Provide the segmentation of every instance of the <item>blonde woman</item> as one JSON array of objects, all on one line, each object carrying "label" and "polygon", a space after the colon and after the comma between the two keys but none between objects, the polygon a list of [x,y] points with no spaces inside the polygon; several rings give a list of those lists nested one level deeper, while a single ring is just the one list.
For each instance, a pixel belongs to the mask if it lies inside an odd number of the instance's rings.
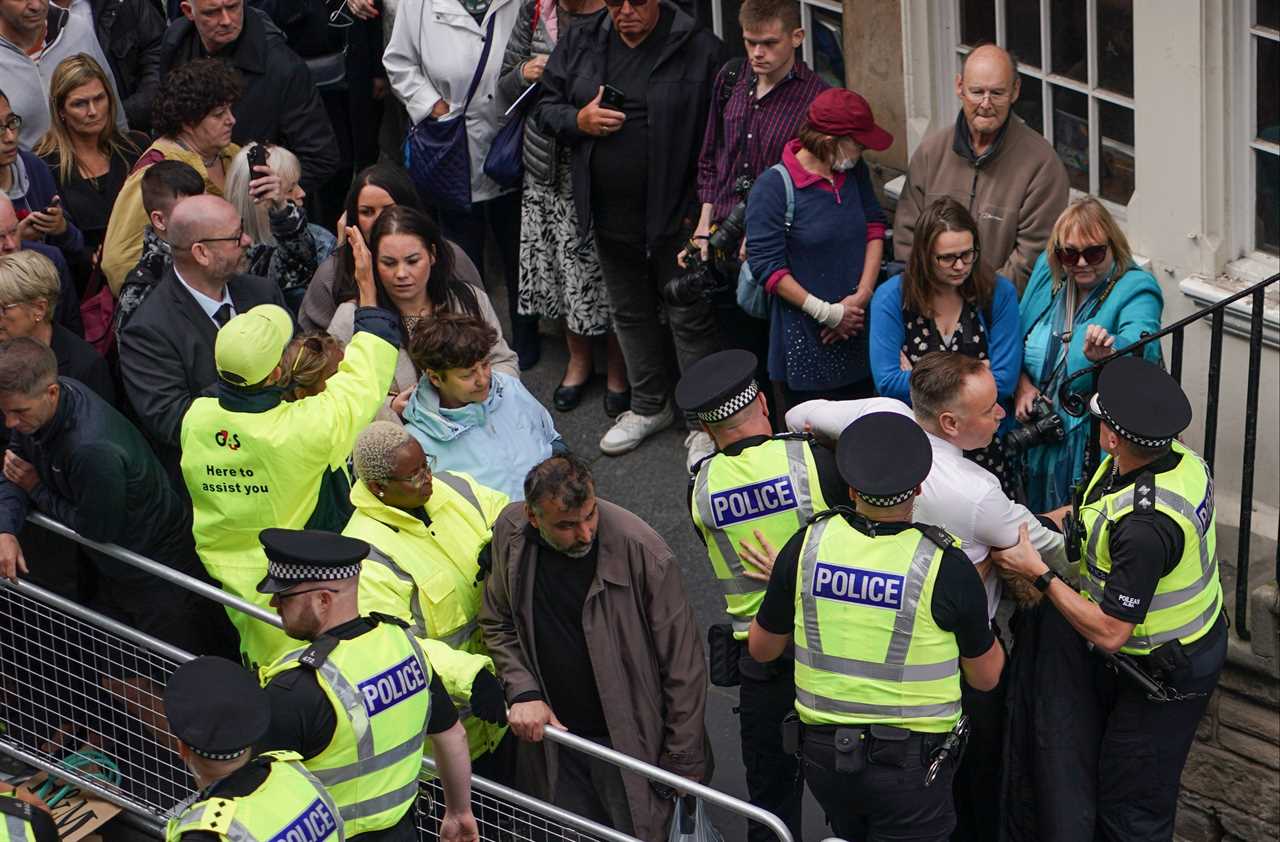
[{"label": "blonde woman", "polygon": [[115,390],[105,359],[87,342],[56,322],[54,316],[60,297],[60,277],[57,269],[47,257],[34,250],[21,250],[0,257],[0,343],[27,336],[51,348],[57,360],[59,376],[70,377],[84,383],[108,402],[115,404]]},{"label": "blonde woman", "polygon": [[115,90],[102,66],[89,54],[81,53],[65,58],[54,70],[49,87],[50,128],[33,150],[46,164],[53,175],[64,210],[76,223],[84,237],[86,251],[92,254],[102,242],[114,200],[147,143],[146,136],[136,132],[124,133],[116,121],[117,106]]},{"label": "blonde woman", "polygon": [[250,173],[249,156],[259,144],[250,142],[235,155],[227,172],[225,188],[226,197],[240,213],[244,229],[252,244],[247,254],[247,272],[272,279],[281,289],[291,311],[297,314],[308,285],[317,268],[335,248],[335,237],[319,225],[308,223],[303,204],[306,194],[299,183],[302,174],[299,159],[288,148],[266,145],[266,167],[259,165],[257,173]]},{"label": "blonde woman", "polygon": [[[1036,447],[1025,455],[1027,504],[1033,512],[1048,511],[1070,502],[1071,489],[1081,476],[1090,427],[1087,416],[1078,418],[1061,410],[1058,387],[1074,373],[1160,329],[1163,303],[1160,286],[1150,273],[1136,266],[1127,239],[1105,207],[1094,197],[1085,197],[1069,205],[1056,221],[1045,252],[1036,261],[1019,306],[1024,345],[1022,372],[1015,393],[1015,416],[1026,422],[1035,411],[1036,399],[1042,396],[1063,420],[1067,434],[1064,442]],[[1072,390],[1088,394],[1095,389],[1094,377],[1082,377],[1072,382]],[[1150,362],[1162,362],[1158,342],[1144,347],[1143,354]]]}]

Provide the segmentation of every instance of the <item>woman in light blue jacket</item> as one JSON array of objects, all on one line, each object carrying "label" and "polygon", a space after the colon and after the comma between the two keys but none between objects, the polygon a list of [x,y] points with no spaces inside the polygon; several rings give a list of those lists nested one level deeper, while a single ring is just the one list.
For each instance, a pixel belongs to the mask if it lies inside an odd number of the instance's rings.
[{"label": "woman in light blue jacket", "polygon": [[[1035,410],[1035,400],[1043,395],[1064,422],[1066,440],[1033,448],[1025,456],[1027,504],[1034,512],[1045,512],[1069,503],[1074,485],[1081,481],[1089,433],[1088,415],[1076,418],[1062,409],[1058,388],[1070,375],[1160,329],[1163,301],[1160,287],[1152,274],[1135,266],[1127,239],[1105,207],[1091,196],[1072,202],[1055,223],[1046,251],[1037,259],[1020,303],[1020,318],[1024,341],[1023,367],[1015,394],[1015,416],[1024,423]],[[1095,389],[1095,378],[1087,375],[1072,382],[1070,390],[1088,395]],[[1141,353],[1151,362],[1163,362],[1159,342],[1148,344]]]},{"label": "woman in light blue jacket", "polygon": [[546,409],[528,391],[516,377],[491,371],[488,356],[496,337],[494,328],[482,319],[465,314],[443,312],[413,332],[410,342],[410,357],[424,374],[403,412],[406,428],[419,441],[435,468],[466,473],[481,484],[505,494],[513,501],[524,500],[523,483],[529,469],[553,455],[567,450]]}]

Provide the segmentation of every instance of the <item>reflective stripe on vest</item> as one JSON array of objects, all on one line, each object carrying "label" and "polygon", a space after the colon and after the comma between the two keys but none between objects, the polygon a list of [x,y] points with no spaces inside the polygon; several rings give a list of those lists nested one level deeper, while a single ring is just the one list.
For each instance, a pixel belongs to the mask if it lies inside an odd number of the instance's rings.
[{"label": "reflective stripe on vest", "polygon": [[[825,552],[836,554],[837,561],[820,560],[825,538],[834,523],[860,537],[835,516],[821,519],[809,527],[801,555],[796,588],[798,608],[795,648],[797,705],[804,720],[812,723],[894,724],[919,730],[946,731],[961,713],[959,652],[954,636],[935,627],[929,607],[919,610],[924,594],[931,594],[930,577],[941,560],[941,548],[919,531],[907,569],[877,567],[874,550],[854,545],[842,556],[849,542],[837,536],[827,542]],[[844,650],[856,649],[883,632],[884,626],[859,627],[859,612],[894,610],[892,625],[881,661],[833,654],[831,644],[824,645],[823,612],[830,634]],[[949,655],[945,660],[907,663],[916,639],[922,652]],[[890,703],[894,696],[917,696],[921,704]],[[843,595],[833,594],[834,582],[842,582],[850,589]],[[861,567],[842,566],[840,559],[863,559]],[[901,540],[881,552],[906,549]],[[896,535],[864,540],[893,542]],[[853,593],[855,580],[863,583],[863,589]],[[900,691],[883,685],[901,685]],[[822,610],[820,601],[833,607]]]},{"label": "reflective stripe on vest", "polygon": [[[794,512],[795,522],[790,531],[803,528],[815,509],[807,457],[809,443],[806,439],[789,438],[763,443],[737,456],[718,454],[702,463],[695,480],[692,501],[696,514],[695,522],[706,539],[717,581],[726,599],[726,609],[735,632],[744,637],[766,588],[765,584],[748,578],[730,532],[735,526],[744,529],[743,536],[749,538],[755,525],[751,523],[789,510]],[[751,516],[744,516],[734,523],[718,527],[714,497],[730,494],[737,489],[714,491],[708,486],[712,468],[726,460],[750,460],[753,451],[768,447],[776,441],[782,441],[786,465],[786,477],[795,505],[775,512],[764,512]],[[746,604],[737,597],[756,597]],[[762,456],[773,457],[773,451],[763,451]],[[717,556],[724,568],[716,564]]]},{"label": "reflective stripe on vest", "polygon": [[[1172,448],[1183,457],[1176,468],[1155,475],[1155,506],[1181,529],[1184,541],[1182,556],[1170,572],[1161,577],[1142,623],[1137,625],[1120,651],[1139,656],[1175,639],[1188,644],[1208,632],[1221,609],[1222,593],[1216,554],[1216,516],[1213,505],[1212,482],[1207,467],[1198,455],[1176,442]],[[1096,603],[1101,603],[1111,568],[1109,540],[1114,525],[1132,512],[1141,496],[1132,484],[1112,494],[1107,494],[1081,507],[1081,520],[1087,532],[1080,564],[1082,594]],[[1111,473],[1112,459],[1108,456],[1089,483],[1086,496]],[[1199,503],[1187,497],[1187,493],[1202,497]]]},{"label": "reflective stripe on vest", "polygon": [[465,499],[483,517],[484,511],[473,489],[465,479],[447,471],[440,471],[432,476],[439,479]]},{"label": "reflective stripe on vest", "polygon": [[[371,545],[371,550],[367,560],[381,564],[388,568],[396,577],[410,586],[411,590],[409,601],[410,612],[413,621],[409,629],[413,636],[430,637],[419,600],[419,589],[413,577],[401,568],[395,560]],[[474,618],[449,634],[435,637],[455,649],[462,649],[472,638],[479,629],[478,620]]]},{"label": "reflective stripe on vest", "polygon": [[4,824],[8,842],[34,842],[34,832],[29,823],[24,818],[4,812]]}]

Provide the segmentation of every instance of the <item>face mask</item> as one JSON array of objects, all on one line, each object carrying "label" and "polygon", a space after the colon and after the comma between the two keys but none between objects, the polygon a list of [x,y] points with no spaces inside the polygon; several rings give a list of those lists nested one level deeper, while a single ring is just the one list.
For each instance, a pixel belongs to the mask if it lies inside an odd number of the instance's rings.
[{"label": "face mask", "polygon": [[855,159],[846,158],[836,161],[832,166],[832,170],[840,172],[845,172],[851,170],[855,166],[857,162]]}]

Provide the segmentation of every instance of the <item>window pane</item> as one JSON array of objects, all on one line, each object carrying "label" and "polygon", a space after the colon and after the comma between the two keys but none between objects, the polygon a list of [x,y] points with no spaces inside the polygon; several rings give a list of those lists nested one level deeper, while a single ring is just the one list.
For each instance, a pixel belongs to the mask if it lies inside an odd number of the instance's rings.
[{"label": "window pane", "polygon": [[961,29],[961,43],[972,46],[985,42],[996,42],[995,11],[995,0],[961,0],[960,5]]},{"label": "window pane", "polygon": [[1040,19],[1040,0],[1005,0],[1007,49],[1012,52],[1019,62],[1037,68],[1041,66]]},{"label": "window pane", "polygon": [[1257,57],[1255,86],[1256,106],[1256,133],[1258,138],[1272,142],[1280,142],[1280,98],[1276,95],[1275,82],[1280,76],[1280,43],[1266,39],[1255,38]]},{"label": "window pane", "polygon": [[1256,215],[1255,248],[1274,254],[1280,254],[1280,156],[1260,151],[1255,151],[1256,167]]},{"label": "window pane", "polygon": [[1089,192],[1089,144],[1088,101],[1085,95],[1053,85],[1053,145],[1066,168],[1072,187],[1083,192]]},{"label": "window pane", "polygon": [[1134,190],[1135,169],[1134,148],[1134,111],[1099,100],[1100,156],[1100,194],[1104,199],[1126,206]]},{"label": "window pane", "polygon": [[833,87],[843,87],[845,83],[845,68],[843,50],[842,17],[839,13],[835,13],[812,6],[812,33],[814,53],[814,70]]},{"label": "window pane", "polygon": [[1087,53],[1087,4],[1081,0],[1051,0],[1051,45],[1052,71],[1084,83],[1088,82]]},{"label": "window pane", "polygon": [[1013,107],[1013,111],[1029,126],[1038,132],[1043,133],[1043,92],[1041,80],[1020,73],[1020,95]]},{"label": "window pane", "polygon": [[722,13],[723,42],[726,46],[726,56],[737,56],[746,54],[742,39],[742,32],[738,21],[740,8],[740,0],[712,0],[719,3]]},{"label": "window pane", "polygon": [[1274,29],[1280,29],[1280,0],[1256,0],[1256,24],[1267,27]]},{"label": "window pane", "polygon": [[1133,96],[1133,17],[1132,0],[1098,0],[1097,15],[1097,40],[1098,86],[1128,96]]}]

